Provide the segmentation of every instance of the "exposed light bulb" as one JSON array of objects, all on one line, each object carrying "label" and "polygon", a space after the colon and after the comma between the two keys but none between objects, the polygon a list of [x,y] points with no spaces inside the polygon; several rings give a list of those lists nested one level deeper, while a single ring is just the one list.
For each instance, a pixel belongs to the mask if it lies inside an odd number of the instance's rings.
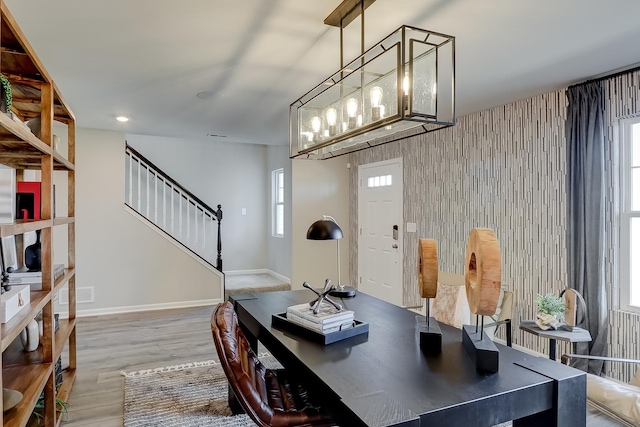
[{"label": "exposed light bulb", "polygon": [[328,134],[324,136],[328,136],[332,137],[335,136],[337,129],[336,122],[337,124],[337,113],[335,109],[333,108],[328,108],[325,113],[328,126],[329,130],[324,133]]},{"label": "exposed light bulb", "polygon": [[328,109],[327,109],[325,114],[326,116],[327,122],[329,126],[335,126],[337,121],[337,113],[335,109],[334,108],[330,108]]},{"label": "exposed light bulb", "polygon": [[345,132],[348,128],[348,124],[346,122],[342,122],[342,131]]},{"label": "exposed light bulb", "polygon": [[408,114],[409,106],[409,73],[407,72],[404,77],[403,80],[403,84],[402,82],[404,92],[403,101],[403,115]]},{"label": "exposed light bulb", "polygon": [[355,118],[357,112],[358,106],[358,101],[354,98],[349,98],[346,103],[347,109],[347,114],[349,118]]},{"label": "exposed light bulb", "polygon": [[330,133],[328,129],[325,129],[323,133],[323,135],[326,139],[327,138],[330,136]]},{"label": "exposed light bulb", "polygon": [[129,118],[125,116],[119,116],[115,118],[117,119],[116,120],[123,123],[129,121]]},{"label": "exposed light bulb", "polygon": [[408,73],[405,73],[405,75],[403,79],[403,88],[405,96],[408,96],[409,94],[409,77]]},{"label": "exposed light bulb", "polygon": [[371,105],[373,108],[380,107],[382,99],[383,93],[383,92],[382,88],[381,88],[377,86],[371,88],[370,93]]},{"label": "exposed light bulb", "polygon": [[382,89],[376,85],[375,87],[371,88],[370,93],[371,104],[372,110],[372,121],[376,121],[380,120],[381,116],[380,110],[383,93]]},{"label": "exposed light bulb", "polygon": [[311,126],[314,133],[318,133],[320,131],[321,127],[321,119],[317,116],[316,116],[311,119]]},{"label": "exposed light bulb", "polygon": [[362,115],[358,115],[356,120],[357,126],[362,126],[363,120]]},{"label": "exposed light bulb", "polygon": [[380,105],[380,118],[383,118],[385,115],[385,107],[384,105]]},{"label": "exposed light bulb", "polygon": [[320,118],[321,117],[315,116],[311,119],[311,125],[313,138],[313,142],[316,143],[320,141],[320,133],[322,125],[322,122]]},{"label": "exposed light bulb", "polygon": [[358,101],[354,98],[349,98],[346,103],[348,119],[348,129],[354,129],[356,126],[356,116],[358,108]]}]

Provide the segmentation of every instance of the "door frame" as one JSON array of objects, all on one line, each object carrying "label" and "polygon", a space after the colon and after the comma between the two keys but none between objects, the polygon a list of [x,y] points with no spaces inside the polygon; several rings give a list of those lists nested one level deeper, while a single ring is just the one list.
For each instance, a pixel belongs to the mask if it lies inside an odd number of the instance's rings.
[{"label": "door frame", "polygon": [[404,170],[403,157],[398,157],[392,159],[364,164],[358,165],[357,180],[357,206],[358,212],[356,228],[357,238],[357,247],[358,253],[357,260],[358,264],[357,277],[357,283],[359,288],[362,282],[362,272],[365,261],[362,255],[364,252],[363,247],[362,230],[361,226],[363,218],[363,213],[361,191],[363,188],[363,172],[367,169],[383,166],[399,164],[400,173],[400,177],[398,190],[399,194],[399,202],[398,245],[399,268],[398,271],[400,287],[400,300],[403,307],[405,306],[404,301],[404,228]]}]

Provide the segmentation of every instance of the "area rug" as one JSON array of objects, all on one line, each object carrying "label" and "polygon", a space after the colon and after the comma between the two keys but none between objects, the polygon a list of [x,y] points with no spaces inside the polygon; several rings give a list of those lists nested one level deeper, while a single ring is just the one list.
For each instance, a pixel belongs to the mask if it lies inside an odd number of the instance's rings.
[{"label": "area rug", "polygon": [[[233,415],[227,403],[228,394],[227,381],[223,370],[218,360],[207,361],[125,373],[124,427],[199,427],[203,426],[224,427],[256,427],[247,415]],[[258,355],[263,363],[270,368],[280,367],[277,361],[267,353]],[[511,426],[510,422],[495,427],[504,427]]]},{"label": "area rug", "polygon": [[[227,403],[228,394],[227,381],[223,370],[218,361],[207,361],[125,373],[124,427],[149,427],[153,426],[174,427],[197,427],[204,426],[237,427],[252,427],[256,425],[245,415],[232,415]],[[274,368],[279,366],[276,360],[267,353],[259,355],[264,364]]]}]

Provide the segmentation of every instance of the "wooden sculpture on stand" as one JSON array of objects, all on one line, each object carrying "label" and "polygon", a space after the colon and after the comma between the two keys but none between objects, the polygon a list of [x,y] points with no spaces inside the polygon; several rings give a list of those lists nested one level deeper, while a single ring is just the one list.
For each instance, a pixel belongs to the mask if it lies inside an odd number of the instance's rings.
[{"label": "wooden sculpture on stand", "polygon": [[437,291],[438,269],[437,245],[435,240],[429,239],[420,239],[418,249],[418,277],[419,289],[421,297],[426,299],[426,317],[416,316],[416,332],[419,337],[420,346],[423,351],[428,354],[437,354],[441,352],[442,342],[442,334],[438,323],[435,318],[430,317],[430,299],[436,297]]},{"label": "wooden sculpture on stand", "polygon": [[475,228],[471,230],[466,251],[465,270],[465,283],[467,298],[471,313],[476,315],[476,325],[463,325],[463,343],[467,351],[474,362],[478,370],[493,372],[498,372],[499,352],[493,341],[484,333],[484,316],[493,316],[497,308],[501,287],[501,261],[500,248],[497,238],[492,230],[483,228]]}]

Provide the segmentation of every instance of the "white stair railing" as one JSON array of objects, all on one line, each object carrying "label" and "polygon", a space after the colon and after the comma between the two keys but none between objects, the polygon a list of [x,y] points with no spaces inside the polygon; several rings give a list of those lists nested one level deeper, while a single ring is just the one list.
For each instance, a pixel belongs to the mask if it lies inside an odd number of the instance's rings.
[{"label": "white stair railing", "polygon": [[214,210],[192,194],[127,144],[125,151],[126,155],[125,203],[140,215],[217,269],[222,272],[222,249],[220,227],[222,216],[221,204]]}]

